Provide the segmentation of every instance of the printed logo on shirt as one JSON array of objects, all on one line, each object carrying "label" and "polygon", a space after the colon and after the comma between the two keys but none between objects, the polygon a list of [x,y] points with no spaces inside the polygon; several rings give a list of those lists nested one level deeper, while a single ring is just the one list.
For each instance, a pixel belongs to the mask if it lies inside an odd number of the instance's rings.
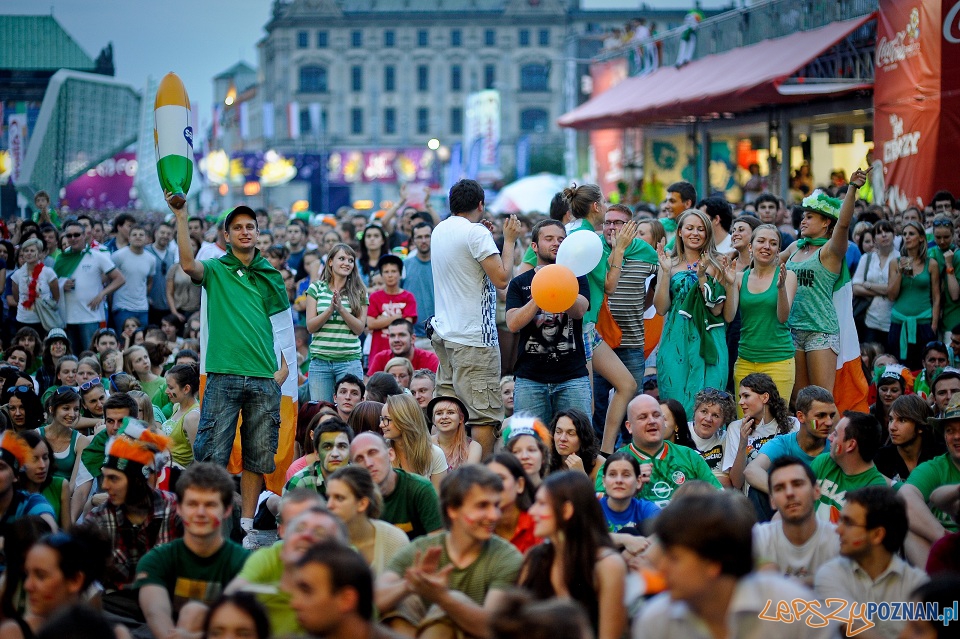
[{"label": "printed logo on shirt", "polygon": [[[656,482],[651,489],[652,493],[659,499],[664,500],[669,498],[673,491],[673,486],[662,480]],[[683,480],[683,474],[678,472],[681,477],[681,483]]]},{"label": "printed logo on shirt", "polygon": [[704,460],[711,469],[715,468],[721,461],[723,456],[723,448],[720,443],[705,451],[700,453]]},{"label": "printed logo on shirt", "polygon": [[813,270],[809,269],[798,269],[796,272],[798,282],[798,286],[813,286],[815,279],[815,275]]},{"label": "printed logo on shirt", "polygon": [[685,474],[681,471],[678,470],[673,472],[671,477],[673,482],[678,486],[682,485],[685,481]]}]

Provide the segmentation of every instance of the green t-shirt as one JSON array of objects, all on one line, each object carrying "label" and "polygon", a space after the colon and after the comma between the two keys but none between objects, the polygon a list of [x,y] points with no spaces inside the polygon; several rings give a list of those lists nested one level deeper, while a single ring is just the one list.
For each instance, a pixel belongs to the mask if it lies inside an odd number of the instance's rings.
[{"label": "green t-shirt", "polygon": [[817,457],[811,465],[821,492],[816,508],[817,517],[835,524],[839,522],[840,512],[845,504],[845,497],[847,492],[871,485],[888,485],[888,480],[873,466],[868,470],[856,475],[846,475],[828,453]]},{"label": "green t-shirt", "polygon": [[[701,480],[709,483],[719,490],[723,487],[697,450],[664,441],[662,448],[655,455],[650,456],[637,448],[631,443],[621,448],[619,452],[628,452],[636,458],[640,464],[652,464],[650,481],[646,483],[637,497],[654,503],[662,509],[668,505],[675,491],[688,480]],[[604,492],[602,472],[597,474],[595,487],[598,492]]]},{"label": "green t-shirt", "polygon": [[[62,222],[60,217],[56,210],[51,207],[48,211],[50,221],[58,231],[62,229]],[[40,225],[40,211],[34,210],[32,216],[32,221]]]},{"label": "green t-shirt", "polygon": [[282,540],[272,546],[255,551],[249,557],[238,575],[238,577],[255,587],[249,588],[264,607],[271,624],[273,636],[302,635],[306,632],[297,621],[296,614],[290,607],[291,596],[280,587],[284,566],[280,555],[283,545]]},{"label": "green t-shirt", "polygon": [[206,372],[265,378],[273,377],[278,368],[278,359],[274,349],[274,337],[272,324],[257,286],[242,270],[231,271],[218,259],[201,260],[204,270],[204,277],[201,284],[205,290],[207,347],[203,349]]},{"label": "green t-shirt", "polygon": [[138,563],[136,579],[131,588],[137,589],[145,585],[156,585],[164,587],[170,595],[173,610],[178,612],[186,602],[194,600],[209,604],[218,598],[226,586],[240,571],[249,555],[248,551],[233,541],[225,540],[223,546],[210,557],[200,557],[188,549],[183,538],[152,548]]},{"label": "green t-shirt", "polygon": [[[946,263],[942,252],[939,247],[935,246],[928,250],[928,256],[936,260],[939,266],[940,280],[942,291],[941,297],[942,313],[942,321],[939,325],[946,330],[950,330],[956,325],[960,324],[960,300],[955,301],[950,297],[948,289],[947,277],[959,278],[957,273],[951,274],[946,274]],[[957,251],[957,247],[952,245],[950,250]]]},{"label": "green t-shirt", "polygon": [[[147,382],[141,382],[141,388],[150,398],[153,406],[160,409],[163,414],[164,408],[170,406],[170,401],[166,394],[167,382],[163,376],[157,376],[154,380]],[[165,412],[164,417],[170,417]]]},{"label": "green t-shirt", "polygon": [[[478,605],[482,606],[490,590],[504,590],[513,586],[516,582],[523,559],[521,553],[508,541],[493,535],[485,544],[480,554],[470,565],[464,568],[455,567],[449,576],[448,586],[451,590],[461,592]],[[417,556],[421,555],[431,548],[441,547],[439,569],[451,563],[447,551],[445,541],[449,533],[439,532],[415,540],[397,553],[387,565],[387,570],[402,576],[413,564]]]},{"label": "green t-shirt", "polygon": [[[925,501],[929,500],[930,494],[938,487],[949,484],[960,484],[960,470],[950,457],[949,452],[917,465],[910,474],[906,483],[915,487],[921,492]],[[958,532],[958,526],[952,517],[935,507],[930,506],[931,512],[948,531],[953,532]]]},{"label": "green t-shirt", "polygon": [[530,265],[536,267],[537,263],[537,257],[536,253],[532,246],[528,246],[522,258],[522,263]]},{"label": "green t-shirt", "polygon": [[389,495],[384,495],[382,513],[380,518],[396,526],[405,532],[411,540],[441,529],[443,525],[436,492],[431,482],[425,478],[399,469],[394,469],[398,476],[394,491]]}]

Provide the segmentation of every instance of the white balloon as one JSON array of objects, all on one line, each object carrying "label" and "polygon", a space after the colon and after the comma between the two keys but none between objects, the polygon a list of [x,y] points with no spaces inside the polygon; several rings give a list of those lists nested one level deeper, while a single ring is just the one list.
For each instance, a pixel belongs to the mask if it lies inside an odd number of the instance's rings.
[{"label": "white balloon", "polygon": [[602,258],[603,250],[600,237],[595,232],[577,231],[567,236],[560,245],[557,256],[556,263],[570,268],[577,277],[584,276],[595,268]]}]

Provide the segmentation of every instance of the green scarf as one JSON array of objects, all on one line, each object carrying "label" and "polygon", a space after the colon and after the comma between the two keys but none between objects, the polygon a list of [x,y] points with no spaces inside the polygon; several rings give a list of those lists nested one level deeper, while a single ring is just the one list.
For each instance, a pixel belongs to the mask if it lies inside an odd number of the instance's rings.
[{"label": "green scarf", "polygon": [[232,249],[228,248],[228,252],[218,260],[231,271],[241,270],[249,276],[259,291],[267,316],[269,317],[290,308],[282,275],[261,255],[259,250],[255,248],[255,256],[250,265],[245,265],[233,254]]},{"label": "green scarf", "polygon": [[85,247],[82,251],[74,251],[69,249],[60,253],[56,258],[54,270],[58,277],[65,278],[71,277],[85,255],[90,252],[89,247]]},{"label": "green scarf", "polygon": [[[844,258],[842,261],[841,271],[834,285],[834,292],[836,292],[852,280],[846,259]],[[801,238],[795,243],[798,250],[802,249],[808,245],[818,247],[824,246],[829,240],[829,238]]]}]

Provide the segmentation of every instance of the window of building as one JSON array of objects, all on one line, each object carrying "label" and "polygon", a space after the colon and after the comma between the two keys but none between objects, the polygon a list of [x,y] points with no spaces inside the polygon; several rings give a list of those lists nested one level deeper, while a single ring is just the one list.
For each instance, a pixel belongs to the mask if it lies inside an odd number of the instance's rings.
[{"label": "window of building", "polygon": [[548,113],[545,109],[531,108],[521,111],[520,116],[520,131],[526,133],[543,132],[547,130],[549,125],[548,118]]},{"label": "window of building", "polygon": [[450,35],[450,45],[453,47],[458,47],[462,46],[462,30],[458,29],[452,29]]},{"label": "window of building", "polygon": [[424,107],[417,109],[417,134],[427,134],[429,131],[429,109]]},{"label": "window of building", "polygon": [[396,89],[396,69],[393,65],[384,66],[384,92],[394,92]]},{"label": "window of building", "polygon": [[384,47],[390,48],[395,46],[395,32],[392,30],[385,30],[384,33]]},{"label": "window of building", "polygon": [[429,46],[429,31],[426,29],[419,29],[417,32],[417,45],[420,47],[425,47]]},{"label": "window of building", "polygon": [[520,91],[531,92],[537,92],[548,91],[549,69],[547,65],[541,64],[526,64],[521,67],[520,80]]},{"label": "window of building", "polygon": [[549,29],[539,29],[538,39],[539,45],[545,47],[550,45],[550,33]]},{"label": "window of building", "polygon": [[309,110],[305,109],[302,109],[299,114],[300,130],[301,134],[309,134],[313,132],[312,130],[311,121]]},{"label": "window of building", "polygon": [[297,46],[302,49],[308,47],[308,31],[299,31],[297,34]]},{"label": "window of building", "polygon": [[419,65],[417,68],[417,90],[420,92],[427,92],[429,89],[429,67],[426,65]]},{"label": "window of building", "polygon": [[453,107],[450,111],[450,133],[454,135],[460,135],[463,131],[463,109],[459,107]]},{"label": "window of building", "polygon": [[462,91],[462,69],[460,65],[451,65],[450,88],[451,91]]},{"label": "window of building", "polygon": [[529,29],[520,29],[518,35],[518,42],[520,47],[526,47],[530,45],[530,33]]},{"label": "window of building", "polygon": [[496,65],[492,64],[488,64],[484,66],[484,89],[493,89],[496,82]]},{"label": "window of building", "polygon": [[363,68],[359,65],[351,66],[351,89],[355,92],[361,92],[363,89]]},{"label": "window of building", "polygon": [[318,66],[305,66],[300,68],[300,80],[299,91],[303,93],[319,93],[327,91],[327,72],[326,68]]},{"label": "window of building", "polygon": [[391,107],[384,109],[384,120],[383,124],[384,128],[384,134],[390,135],[396,134],[396,109]]},{"label": "window of building", "polygon": [[352,108],[350,112],[351,126],[351,133],[355,135],[359,135],[363,133],[363,108]]},{"label": "window of building", "polygon": [[328,31],[317,31],[317,48],[328,48]]},{"label": "window of building", "polygon": [[351,33],[351,47],[358,48],[363,46],[363,39],[361,30],[352,30]]},{"label": "window of building", "polygon": [[494,29],[486,29],[484,33],[484,44],[491,47],[496,45],[496,33]]}]

